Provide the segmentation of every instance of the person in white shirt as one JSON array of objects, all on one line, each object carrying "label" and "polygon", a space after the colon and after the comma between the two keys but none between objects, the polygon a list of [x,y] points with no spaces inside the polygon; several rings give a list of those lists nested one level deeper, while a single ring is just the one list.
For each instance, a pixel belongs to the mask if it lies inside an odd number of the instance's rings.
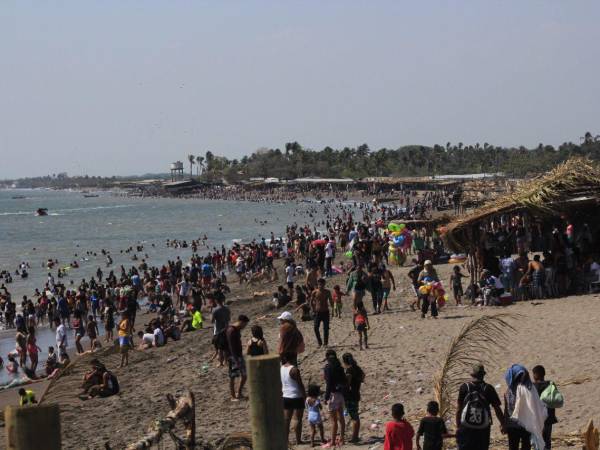
[{"label": "person in white shirt", "polygon": [[335,244],[330,240],[326,237],[325,239],[327,242],[325,246],[325,259],[326,277],[330,277],[333,276],[333,272],[332,268],[333,260],[335,252]]},{"label": "person in white shirt", "polygon": [[140,343],[139,348],[142,350],[150,348],[154,345],[154,341],[155,337],[154,334],[150,333],[145,333],[141,331],[138,332],[138,336],[140,339]]},{"label": "person in white shirt", "polygon": [[287,266],[285,270],[286,277],[286,281],[290,294],[290,298],[294,297],[293,296],[294,290],[294,280],[295,268],[292,262],[290,261]]},{"label": "person in white shirt", "polygon": [[60,319],[55,319],[56,331],[56,343],[59,354],[65,353],[68,345],[67,332],[65,325],[61,323]]}]

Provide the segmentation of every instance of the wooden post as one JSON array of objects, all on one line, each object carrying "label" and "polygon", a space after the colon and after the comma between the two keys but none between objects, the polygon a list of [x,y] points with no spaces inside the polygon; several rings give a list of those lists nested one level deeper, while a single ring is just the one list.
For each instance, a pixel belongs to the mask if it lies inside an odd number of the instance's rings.
[{"label": "wooden post", "polygon": [[61,450],[61,432],[59,410],[58,404],[47,404],[49,405],[13,406],[6,406],[5,411],[6,437],[6,449],[9,450]]},{"label": "wooden post", "polygon": [[276,355],[265,355],[248,358],[248,382],[250,398],[250,408],[253,446],[253,450],[278,450],[287,449],[288,445],[283,412],[283,402],[280,371],[280,358]]}]

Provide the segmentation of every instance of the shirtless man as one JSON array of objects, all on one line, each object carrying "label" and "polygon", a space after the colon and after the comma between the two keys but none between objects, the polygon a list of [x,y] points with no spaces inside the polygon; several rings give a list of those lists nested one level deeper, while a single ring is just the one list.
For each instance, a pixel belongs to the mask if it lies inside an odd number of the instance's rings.
[{"label": "shirtless man", "polygon": [[390,293],[393,288],[394,292],[396,289],[395,280],[392,273],[388,268],[384,266],[382,273],[383,295],[383,310],[389,310],[388,302],[388,298]]},{"label": "shirtless man", "polygon": [[540,260],[540,255],[535,255],[533,260],[529,261],[526,274],[527,277],[532,280],[533,284],[534,294],[536,298],[544,298],[544,287],[545,269],[543,265]]},{"label": "shirtless man", "polygon": [[[333,300],[331,292],[325,288],[326,281],[323,277],[318,280],[318,288],[313,291],[311,295],[311,305],[314,315],[314,331],[319,346],[320,348],[323,344],[328,347],[330,314],[330,306],[333,310]],[[323,324],[323,342],[320,333],[320,327],[321,321]]]}]

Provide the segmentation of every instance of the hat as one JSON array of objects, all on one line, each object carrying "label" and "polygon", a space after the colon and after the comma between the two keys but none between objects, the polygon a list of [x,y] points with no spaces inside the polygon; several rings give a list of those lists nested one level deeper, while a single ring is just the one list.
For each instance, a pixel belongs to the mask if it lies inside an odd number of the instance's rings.
[{"label": "hat", "polygon": [[471,376],[475,377],[479,377],[485,375],[486,373],[484,366],[480,363],[476,364],[475,363],[472,367]]},{"label": "hat", "polygon": [[432,261],[430,260],[426,260],[424,263],[424,265],[433,265]]},{"label": "hat", "polygon": [[285,311],[276,319],[281,320],[289,321],[293,320],[293,316],[291,312],[287,311]]}]

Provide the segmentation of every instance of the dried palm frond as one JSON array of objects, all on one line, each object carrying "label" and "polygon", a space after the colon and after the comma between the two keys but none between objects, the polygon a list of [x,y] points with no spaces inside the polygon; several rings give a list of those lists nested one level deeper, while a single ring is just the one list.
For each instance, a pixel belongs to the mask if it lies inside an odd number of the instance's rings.
[{"label": "dried palm frond", "polygon": [[434,378],[434,390],[436,398],[440,406],[440,415],[445,421],[452,417],[454,403],[459,387],[468,375],[471,368],[474,364],[485,362],[489,363],[494,361],[494,354],[506,344],[509,332],[516,331],[508,320],[517,318],[517,315],[510,314],[485,315],[472,321],[464,326],[459,334],[453,338],[443,359],[438,373]]}]

